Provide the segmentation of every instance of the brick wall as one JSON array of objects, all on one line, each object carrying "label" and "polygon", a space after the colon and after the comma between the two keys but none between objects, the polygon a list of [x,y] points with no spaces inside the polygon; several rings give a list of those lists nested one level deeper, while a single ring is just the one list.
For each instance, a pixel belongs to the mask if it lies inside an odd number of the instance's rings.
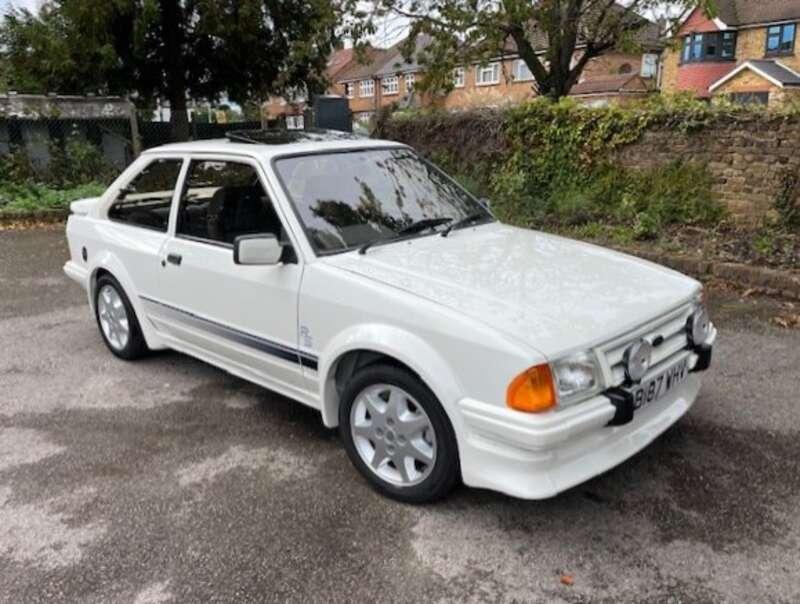
[{"label": "brick wall", "polygon": [[750,122],[722,121],[698,132],[687,134],[663,127],[646,132],[639,141],[618,151],[615,158],[623,166],[635,168],[652,168],[680,159],[706,163],[713,180],[713,192],[718,199],[725,203],[734,216],[744,222],[756,223],[771,209],[779,191],[781,176],[787,171],[800,172],[800,118],[765,119]]},{"label": "brick wall", "polygon": [[[756,224],[771,210],[781,188],[782,177],[788,172],[800,173],[800,116],[774,117],[766,115],[743,121],[721,116],[701,130],[685,133],[674,128],[657,127],[645,132],[639,140],[616,151],[609,159],[624,167],[635,169],[653,169],[681,160],[706,164],[712,179],[714,196],[726,205],[734,217],[743,223]],[[446,154],[456,162],[467,166],[476,161],[501,161],[508,148],[503,133],[501,112],[480,111],[433,118],[421,123],[411,120],[399,120],[395,126],[390,122],[381,134],[385,138],[400,140],[429,155]]]}]

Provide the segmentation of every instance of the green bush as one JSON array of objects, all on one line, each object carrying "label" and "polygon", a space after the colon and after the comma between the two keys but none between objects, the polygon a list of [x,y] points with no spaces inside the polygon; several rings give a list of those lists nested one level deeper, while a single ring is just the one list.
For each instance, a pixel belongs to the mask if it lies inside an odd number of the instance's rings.
[{"label": "green bush", "polygon": [[73,200],[101,195],[118,170],[106,162],[100,149],[87,142],[71,138],[61,147],[53,145],[50,150],[50,162],[45,170],[37,169],[24,151],[18,149],[0,157],[0,213],[9,214],[67,209]]},{"label": "green bush", "polygon": [[25,212],[35,212],[45,210],[66,210],[71,202],[83,198],[99,196],[105,190],[106,185],[99,183],[90,183],[68,188],[56,188],[44,184],[30,183],[21,184],[4,182],[0,181],[0,213],[10,214]]},{"label": "green bush", "polygon": [[10,153],[0,156],[0,183],[12,183],[18,185],[29,185],[35,183],[41,183],[55,187],[71,188],[95,182],[111,182],[119,170],[106,161],[101,150],[91,143],[75,138],[70,138],[61,146],[52,143],[49,148],[50,160],[46,168],[39,168],[34,165],[23,149],[15,149]]},{"label": "green bush", "polygon": [[47,183],[65,187],[73,187],[83,184],[100,181],[110,182],[117,170],[106,161],[101,150],[97,146],[82,140],[73,138],[67,140],[63,147],[56,145],[51,145],[50,154],[50,160],[47,171],[43,176],[43,180]]},{"label": "green bush", "polygon": [[385,121],[380,134],[412,144],[461,181],[471,192],[492,198],[495,211],[502,220],[523,226],[574,230],[596,224],[610,225],[614,239],[633,237],[644,239],[656,237],[666,226],[674,224],[710,225],[720,220],[726,212],[712,195],[710,175],[703,164],[680,162],[645,170],[626,169],[614,163],[615,151],[637,141],[649,127],[669,127],[687,132],[702,129],[717,120],[753,119],[756,110],[725,105],[711,106],[683,96],[667,97],[658,96],[629,107],[589,108],[568,98],[555,103],[541,98],[509,109],[476,111],[472,114],[448,114],[441,112],[409,112]]},{"label": "green bush", "polygon": [[30,182],[36,180],[36,172],[27,154],[18,149],[14,149],[9,153],[4,155],[0,155],[0,183],[19,183]]}]

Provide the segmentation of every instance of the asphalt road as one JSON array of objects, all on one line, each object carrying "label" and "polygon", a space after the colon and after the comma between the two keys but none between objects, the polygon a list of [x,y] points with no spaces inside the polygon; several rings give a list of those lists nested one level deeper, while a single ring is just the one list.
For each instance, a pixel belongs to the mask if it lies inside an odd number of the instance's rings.
[{"label": "asphalt road", "polygon": [[[400,505],[373,494],[349,463],[334,433],[323,428],[318,413],[182,355],[166,352],[135,364],[118,361],[104,348],[81,290],[60,273],[67,252],[61,231],[0,232],[0,601],[162,602],[291,600],[296,601],[611,601],[734,602],[800,601],[800,333],[771,326],[766,319],[779,310],[775,303],[712,290],[712,310],[721,332],[715,366],[693,411],[647,449],[619,467],[550,501],[526,502],[463,487],[444,503],[422,507]],[[575,579],[572,585],[561,584],[564,573]]]}]

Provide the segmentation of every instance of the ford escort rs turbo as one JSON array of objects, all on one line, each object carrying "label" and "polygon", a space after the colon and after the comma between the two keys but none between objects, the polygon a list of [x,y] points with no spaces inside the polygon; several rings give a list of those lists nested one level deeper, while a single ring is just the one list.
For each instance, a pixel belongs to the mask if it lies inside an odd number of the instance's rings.
[{"label": "ford escort rs turbo", "polygon": [[191,355],[318,410],[325,425],[337,429],[354,467],[380,492],[403,501],[420,502],[444,496],[459,482],[529,499],[547,498],[608,470],[642,449],[689,410],[700,390],[702,372],[709,367],[716,331],[705,308],[699,282],[654,264],[599,247],[500,223],[487,206],[404,144],[314,133],[232,133],[227,140],[172,144],[144,152],[100,197],[73,202],[66,230],[71,256],[63,270],[84,287],[101,335],[111,353],[129,361],[165,347]]}]

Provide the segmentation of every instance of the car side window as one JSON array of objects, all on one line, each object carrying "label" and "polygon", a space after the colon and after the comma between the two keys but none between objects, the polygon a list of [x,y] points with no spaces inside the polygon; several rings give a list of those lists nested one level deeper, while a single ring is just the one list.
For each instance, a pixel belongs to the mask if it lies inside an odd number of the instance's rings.
[{"label": "car side window", "polygon": [[225,161],[193,160],[190,164],[178,212],[176,235],[195,238],[223,244],[232,244],[239,235],[270,233],[282,240],[281,223],[271,201],[263,187],[255,169],[249,164]]},{"label": "car side window", "polygon": [[167,232],[171,203],[183,161],[179,159],[158,159],[148,164],[121,192],[108,211],[108,217],[113,220],[133,225]]}]

